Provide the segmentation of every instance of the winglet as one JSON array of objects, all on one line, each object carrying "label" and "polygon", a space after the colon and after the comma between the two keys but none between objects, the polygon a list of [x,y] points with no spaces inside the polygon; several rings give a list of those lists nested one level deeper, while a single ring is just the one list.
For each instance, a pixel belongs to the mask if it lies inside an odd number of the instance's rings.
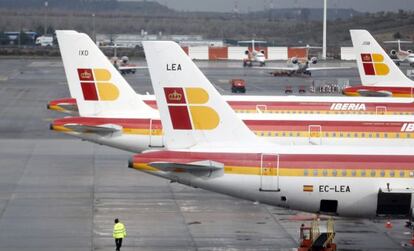
[{"label": "winglet", "polygon": [[414,86],[414,82],[405,75],[398,67],[368,31],[364,30],[350,30],[351,37],[356,55],[358,68],[362,84],[368,86],[382,86],[405,87],[410,87]]},{"label": "winglet", "polygon": [[198,144],[209,143],[216,146],[223,145],[242,145],[246,146],[262,141],[256,137],[238,117],[204,75],[185,53],[179,45],[173,42],[167,41],[149,41],[143,43],[148,66],[157,101],[158,106],[165,134],[165,143],[168,149],[177,148],[187,148]]},{"label": "winglet", "polygon": [[110,117],[150,117],[157,114],[156,111],[144,103],[102,52],[86,34],[70,30],[58,30],[56,33],[70,91],[72,97],[76,98],[80,116],[92,116],[99,117],[103,116]]}]

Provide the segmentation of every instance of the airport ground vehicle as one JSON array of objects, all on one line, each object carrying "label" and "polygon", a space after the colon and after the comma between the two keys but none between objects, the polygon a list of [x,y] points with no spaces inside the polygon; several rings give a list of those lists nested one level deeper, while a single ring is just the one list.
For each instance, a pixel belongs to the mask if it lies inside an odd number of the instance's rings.
[{"label": "airport ground vehicle", "polygon": [[53,46],[53,36],[40,36],[36,38],[35,44],[39,46]]},{"label": "airport ground vehicle", "polygon": [[245,93],[246,91],[246,85],[245,80],[241,79],[232,79],[230,80],[231,88],[232,93]]}]

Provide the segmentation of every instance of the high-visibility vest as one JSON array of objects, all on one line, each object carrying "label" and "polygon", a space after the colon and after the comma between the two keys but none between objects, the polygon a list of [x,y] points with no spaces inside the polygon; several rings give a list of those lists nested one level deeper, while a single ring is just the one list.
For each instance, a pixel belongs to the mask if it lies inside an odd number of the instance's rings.
[{"label": "high-visibility vest", "polygon": [[114,225],[113,234],[113,238],[117,239],[120,238],[125,238],[126,236],[126,230],[124,224],[123,224],[119,222]]}]

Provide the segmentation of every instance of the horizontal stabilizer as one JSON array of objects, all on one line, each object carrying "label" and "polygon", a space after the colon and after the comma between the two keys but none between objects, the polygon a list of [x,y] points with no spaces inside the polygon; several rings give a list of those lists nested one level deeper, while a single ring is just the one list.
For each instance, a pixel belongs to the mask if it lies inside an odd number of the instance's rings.
[{"label": "horizontal stabilizer", "polygon": [[65,124],[64,127],[65,127],[79,133],[89,133],[104,134],[108,134],[116,132],[122,131],[122,127],[118,125],[108,124],[100,125],[96,126],[77,124],[72,123],[68,124]]},{"label": "horizontal stabilizer", "polygon": [[212,171],[219,170],[224,168],[224,164],[222,163],[217,162],[209,160],[203,160],[205,161],[200,161],[189,163],[184,163],[162,162],[153,162],[149,163],[149,166],[156,168],[163,171],[172,171],[178,169],[182,169],[186,171]]}]

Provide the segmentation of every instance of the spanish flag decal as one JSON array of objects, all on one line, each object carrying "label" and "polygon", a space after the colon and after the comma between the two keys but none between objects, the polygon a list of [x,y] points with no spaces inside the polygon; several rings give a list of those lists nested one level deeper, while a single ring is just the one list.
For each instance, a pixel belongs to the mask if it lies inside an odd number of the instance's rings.
[{"label": "spanish flag decal", "polygon": [[303,192],[313,192],[313,185],[303,185]]}]

